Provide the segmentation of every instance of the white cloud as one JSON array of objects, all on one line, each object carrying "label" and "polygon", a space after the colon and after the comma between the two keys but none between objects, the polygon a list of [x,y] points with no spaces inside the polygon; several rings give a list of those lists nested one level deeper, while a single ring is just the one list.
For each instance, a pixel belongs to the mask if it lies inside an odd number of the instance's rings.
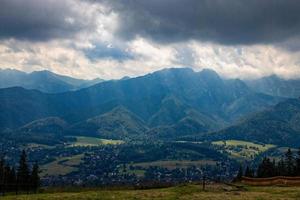
[{"label": "white cloud", "polygon": [[[90,24],[95,24],[93,28],[84,30],[75,35],[71,38],[55,39],[49,41],[39,42],[22,41],[10,39],[0,41],[0,68],[5,68],[9,67],[29,72],[35,70],[39,70],[46,69],[58,73],[76,77],[89,79],[98,77],[106,79],[111,79],[120,78],[124,76],[138,76],[168,67],[189,66],[196,70],[200,70],[204,68],[212,68],[225,77],[246,79],[269,75],[274,73],[286,78],[293,78],[300,77],[300,51],[288,51],[278,47],[270,45],[232,46],[224,46],[207,42],[191,41],[187,41],[179,43],[165,44],[159,44],[141,37],[138,37],[130,41],[124,41],[114,34],[118,28],[120,19],[118,14],[98,3],[94,4],[87,1],[69,0],[72,9],[77,16],[75,21],[71,16],[65,19],[68,23],[73,24],[82,16],[81,23],[85,20]],[[99,43],[102,47],[116,48],[133,56],[132,58],[123,60],[104,57],[95,58],[90,60],[84,52],[87,49],[95,49]]]},{"label": "white cloud", "polygon": [[229,78],[233,78],[250,79],[275,74],[285,78],[300,78],[300,52],[294,51],[296,52],[287,51],[281,48],[270,45],[233,46],[224,46],[208,43],[190,42],[189,47],[194,50],[195,67],[200,69],[203,68],[212,68],[222,75]]}]

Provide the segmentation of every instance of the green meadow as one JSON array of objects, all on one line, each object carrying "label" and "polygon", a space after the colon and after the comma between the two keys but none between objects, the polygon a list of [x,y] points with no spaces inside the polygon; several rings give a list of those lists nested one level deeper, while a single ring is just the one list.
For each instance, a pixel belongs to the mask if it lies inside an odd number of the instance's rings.
[{"label": "green meadow", "polygon": [[215,200],[272,200],[285,200],[300,199],[300,188],[294,187],[248,187],[238,188],[231,186],[220,184],[216,184],[208,185],[205,191],[202,190],[201,184],[197,185],[185,185],[167,188],[159,189],[134,190],[132,189],[114,189],[108,190],[98,189],[81,189],[66,191],[44,191],[44,193],[27,195],[10,195],[0,198],[4,200],[124,200],[122,199],[131,200],[150,200],[154,199],[161,200],[196,200],[200,199]]}]

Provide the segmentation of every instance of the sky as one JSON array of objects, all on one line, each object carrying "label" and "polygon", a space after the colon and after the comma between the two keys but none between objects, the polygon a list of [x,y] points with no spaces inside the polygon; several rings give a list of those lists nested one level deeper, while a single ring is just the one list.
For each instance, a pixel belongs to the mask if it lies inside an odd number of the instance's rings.
[{"label": "sky", "polygon": [[11,68],[29,72],[39,70],[49,70],[57,73],[85,79],[101,78],[106,79],[117,79],[126,76],[134,77],[169,67],[189,67],[199,71],[204,68],[211,68],[226,78],[252,79],[275,74],[286,79],[300,78],[300,1],[294,0],[199,0],[25,0],[0,0],[0,68]]}]

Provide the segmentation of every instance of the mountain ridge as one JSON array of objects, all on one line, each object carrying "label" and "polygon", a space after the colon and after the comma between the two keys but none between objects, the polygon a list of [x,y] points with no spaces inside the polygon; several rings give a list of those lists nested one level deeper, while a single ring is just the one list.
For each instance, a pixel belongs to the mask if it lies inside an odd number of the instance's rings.
[{"label": "mountain ridge", "polygon": [[246,82],[249,87],[255,91],[274,96],[278,96],[290,98],[296,98],[300,97],[300,79],[285,79],[281,78],[276,75],[271,75],[269,76],[260,78],[260,79],[249,80],[247,81]]},{"label": "mountain ridge", "polygon": [[54,73],[50,71],[45,70],[39,71],[35,71],[28,73],[21,71],[13,69],[0,69],[0,88],[17,87],[22,87],[26,89],[34,89],[39,90],[43,92],[50,93],[58,93],[81,89],[81,88],[88,87],[92,85],[104,81],[101,79],[96,79],[90,80],[78,79],[71,77]]},{"label": "mountain ridge", "polygon": [[281,146],[285,145],[298,147],[300,140],[300,126],[298,125],[300,121],[300,99],[288,99],[288,100],[281,102],[270,108],[253,115],[237,124],[224,129],[220,131],[205,135],[203,138],[214,140],[242,140],[255,142],[267,144],[275,144]]},{"label": "mountain ridge", "polygon": [[[55,94],[44,93],[37,90],[28,90],[20,88],[16,88],[0,89],[0,129],[16,129],[35,120],[52,116],[58,117],[70,124],[75,124],[111,111],[116,107],[122,106],[146,123],[146,127],[165,127],[176,135],[193,134],[202,133],[220,128],[231,124],[240,118],[249,114],[266,108],[275,104],[282,99],[253,92],[246,84],[239,80],[230,80],[222,79],[217,73],[210,70],[205,70],[202,72],[195,72],[191,69],[184,68],[182,69],[174,68],[172,69],[166,69],[142,76],[123,80],[115,80],[107,81],[76,91],[72,91]],[[163,130],[159,128],[156,130]]]}]

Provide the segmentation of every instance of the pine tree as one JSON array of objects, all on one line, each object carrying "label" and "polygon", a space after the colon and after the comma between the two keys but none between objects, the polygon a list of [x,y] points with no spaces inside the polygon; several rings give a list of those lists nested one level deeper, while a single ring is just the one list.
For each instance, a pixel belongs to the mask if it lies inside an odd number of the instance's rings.
[{"label": "pine tree", "polygon": [[30,177],[30,181],[31,189],[35,191],[35,193],[40,185],[39,169],[38,163],[36,161],[35,164],[33,166],[32,171]]},{"label": "pine tree", "polygon": [[272,177],[277,176],[276,163],[274,158],[272,162],[270,162],[270,177]]},{"label": "pine tree", "polygon": [[254,174],[252,169],[248,166],[247,167],[245,171],[245,177],[254,177]]},{"label": "pine tree", "polygon": [[4,191],[9,191],[9,178],[10,170],[11,170],[9,166],[9,165],[6,164],[3,169],[4,169],[3,183],[4,185]]},{"label": "pine tree", "polygon": [[242,179],[243,173],[243,169],[241,164],[240,167],[236,177],[234,180],[235,181],[240,181]]},{"label": "pine tree", "polygon": [[20,157],[19,164],[17,172],[17,184],[19,189],[23,190],[27,190],[29,189],[28,186],[30,174],[29,168],[27,162],[27,156],[25,151],[23,150],[21,155]]},{"label": "pine tree", "polygon": [[16,168],[12,167],[11,166],[10,171],[8,175],[8,184],[10,187],[9,186],[10,191],[11,191],[15,190],[16,184],[16,174],[15,169]]},{"label": "pine tree", "polygon": [[275,164],[272,162],[271,162],[269,158],[265,157],[261,163],[259,165],[257,171],[257,177],[262,178],[272,177],[275,176],[276,173],[274,172],[276,171],[275,168]]},{"label": "pine tree", "polygon": [[286,172],[286,176],[294,176],[295,174],[295,160],[293,156],[293,154],[290,148],[289,148],[287,152],[285,154],[285,158]]},{"label": "pine tree", "polygon": [[4,190],[5,188],[4,183],[5,185],[4,181],[5,183],[5,162],[3,156],[0,160],[0,193],[3,193],[4,195]]},{"label": "pine tree", "polygon": [[297,170],[296,175],[299,176],[300,176],[300,147],[298,150],[296,162],[296,166]]},{"label": "pine tree", "polygon": [[280,176],[284,176],[286,173],[286,168],[285,163],[282,157],[281,160],[277,163],[276,172],[277,170],[277,175]]}]

